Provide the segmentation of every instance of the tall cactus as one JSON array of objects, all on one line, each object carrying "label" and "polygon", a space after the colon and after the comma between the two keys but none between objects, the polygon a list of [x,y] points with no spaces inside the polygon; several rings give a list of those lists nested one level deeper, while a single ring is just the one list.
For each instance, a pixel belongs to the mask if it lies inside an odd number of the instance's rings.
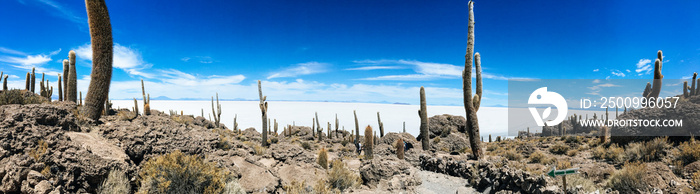
[{"label": "tall cactus", "polygon": [[63,88],[64,92],[63,93],[63,97],[64,101],[68,101],[68,88],[69,70],[70,64],[68,59],[64,59],[63,62],[63,82],[58,85],[63,84]]},{"label": "tall cactus", "polygon": [[30,82],[31,74],[28,72],[26,75],[25,86],[25,90],[30,91]]},{"label": "tall cactus", "polygon": [[397,158],[403,160],[404,158],[404,144],[402,139],[400,138],[399,138],[396,143],[396,150]]},{"label": "tall cactus", "polygon": [[338,132],[339,124],[338,118],[336,113],[335,118],[335,126],[336,138],[340,137],[339,136]]},{"label": "tall cactus", "polygon": [[[133,97],[134,103],[134,118],[136,118],[139,114],[138,104],[136,99],[134,98]],[[171,112],[171,117],[173,114],[172,115],[173,111],[171,111]]]},{"label": "tall cactus", "polygon": [[[696,84],[697,72],[694,72],[692,79],[690,91],[689,95],[697,95],[699,89],[697,87],[696,89]],[[685,89],[686,88],[688,87],[684,87],[684,91]],[[700,89],[700,86],[698,86],[699,87]]]},{"label": "tall cactus", "polygon": [[[474,23],[473,1],[469,1],[468,6],[469,13],[468,26],[468,30],[467,49],[465,59],[465,68],[462,75],[463,81],[464,104],[467,117],[466,116],[465,127],[469,137],[469,140],[473,155],[476,159],[480,159],[483,154],[481,150],[478,119],[476,114],[479,108],[482,95],[481,70],[480,57],[479,53],[472,55],[474,52]],[[476,69],[476,93],[472,99],[472,83],[471,75],[472,63],[473,61]]]},{"label": "tall cactus", "polygon": [[[104,103],[108,96],[111,82],[112,73],[113,51],[113,44],[110,20],[106,4],[104,0],[85,0],[90,30],[93,58],[93,65],[91,75],[91,79],[86,96],[86,100],[84,108],[87,117],[97,121],[100,118]],[[75,52],[71,50],[70,54],[71,72],[72,76],[71,81],[75,87],[71,87],[77,89],[77,76],[74,74],[75,70]]]},{"label": "tall cactus", "polygon": [[218,93],[216,93],[216,105],[215,107],[214,101],[214,97],[212,97],[212,113],[214,117],[215,127],[218,128],[219,128],[220,124],[221,114],[221,105],[219,102]]},{"label": "tall cactus", "polygon": [[650,82],[647,82],[647,83],[643,92],[642,97],[645,97],[649,95],[650,92],[651,94],[652,86]]},{"label": "tall cactus", "polygon": [[35,72],[35,67],[32,68],[31,77],[31,82],[30,91],[33,93],[35,93],[35,81],[36,77]]},{"label": "tall cactus", "polygon": [[424,87],[420,87],[420,109],[418,112],[421,121],[420,124],[420,134],[422,142],[422,149],[427,151],[430,147],[429,146],[429,133],[428,129],[429,127],[429,123],[427,115],[427,107],[425,93]]},{"label": "tall cactus", "polygon": [[367,126],[364,133],[364,143],[363,145],[365,153],[365,159],[371,160],[373,157],[373,148],[374,142],[372,132],[372,128],[369,126]]},{"label": "tall cactus", "polygon": [[331,132],[331,123],[329,122],[326,123],[328,124],[327,131],[327,135],[328,139],[332,139]]},{"label": "tall cactus", "polygon": [[318,133],[318,140],[319,142],[322,141],[323,134],[321,133],[323,132],[321,126],[320,128],[320,123],[319,121],[317,112],[315,112],[315,120],[317,129],[315,129]]},{"label": "tall cactus", "polygon": [[316,129],[316,124],[315,120],[316,121],[314,117],[312,117],[312,129],[311,127],[312,134],[312,138],[316,138],[316,131],[315,133]]},{"label": "tall cactus", "polygon": [[67,77],[68,83],[67,92],[66,97],[67,95],[67,100],[73,102],[78,103],[77,98],[78,91],[77,90],[77,75],[75,63],[75,52],[70,50],[69,55],[69,60],[68,79]]},{"label": "tall cactus", "polygon": [[63,101],[63,97],[62,84],[62,79],[60,74],[58,74],[58,101]]},{"label": "tall cactus", "polygon": [[233,130],[234,132],[238,132],[238,127],[237,118],[237,114],[235,114],[233,122]]},{"label": "tall cactus", "polygon": [[259,79],[258,82],[258,86],[260,102],[259,101],[259,106],[261,110],[262,116],[262,146],[265,147],[267,146],[267,116],[268,104],[266,101],[266,96],[263,96],[262,91],[261,85],[261,81]]},{"label": "tall cactus", "polygon": [[[142,93],[144,104],[144,117],[145,115],[149,115],[151,114],[150,107],[150,93],[147,98],[147,96],[145,92],[144,82],[142,78],[141,81],[142,89]],[[218,100],[217,98],[217,102],[218,104]],[[217,97],[218,99],[218,96]],[[217,124],[218,126],[218,123]]]},{"label": "tall cactus", "polygon": [[384,131],[383,122],[381,120],[380,116],[380,112],[377,112],[378,123],[380,131],[380,137],[383,137],[384,135]]},{"label": "tall cactus", "polygon": [[274,135],[277,136],[278,134],[277,135],[278,129],[278,124],[275,118],[274,120],[274,129],[273,127],[274,131]]},{"label": "tall cactus", "polygon": [[655,61],[654,76],[653,85],[652,85],[650,93],[646,96],[644,97],[650,98],[654,98],[654,99],[658,98],[661,90],[662,84],[662,80],[664,76],[662,74],[663,59],[663,55],[661,50],[660,49],[657,53],[657,58]]},{"label": "tall cactus", "polygon": [[[8,91],[7,81],[8,77],[8,75],[4,75],[3,82],[3,91]],[[2,78],[1,76],[0,78]]]},{"label": "tall cactus", "polygon": [[354,143],[356,147],[358,154],[360,153],[359,138],[359,126],[356,112],[357,111],[353,110],[355,125],[356,131],[355,129],[354,138]]}]

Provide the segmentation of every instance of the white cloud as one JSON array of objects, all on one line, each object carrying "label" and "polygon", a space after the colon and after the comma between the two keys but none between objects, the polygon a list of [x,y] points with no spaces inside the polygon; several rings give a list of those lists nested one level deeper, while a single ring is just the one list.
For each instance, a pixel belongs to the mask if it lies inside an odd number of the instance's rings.
[{"label": "white cloud", "polygon": [[650,74],[653,68],[652,69],[651,62],[653,62],[649,59],[640,59],[638,63],[636,64],[636,68],[635,72],[639,74],[638,75]]},{"label": "white cloud", "polygon": [[29,55],[23,52],[7,48],[3,47],[0,47],[0,52],[3,53],[15,55]]},{"label": "white cloud", "polygon": [[60,47],[58,50],[50,52],[49,54],[42,54],[30,55],[23,52],[7,48],[0,48],[0,52],[8,54],[15,55],[16,56],[4,55],[0,55],[0,62],[8,63],[13,67],[30,71],[35,68],[37,73],[45,73],[51,76],[56,76],[59,72],[53,69],[42,67],[52,60],[51,56],[55,55],[61,51]]},{"label": "white cloud", "polygon": [[612,70],[611,73],[616,76],[621,77],[625,77],[626,75],[622,72],[618,70]]},{"label": "white cloud", "polygon": [[[426,62],[411,60],[390,60],[384,59],[380,60],[369,60],[353,61],[354,63],[363,64],[369,64],[369,66],[364,66],[364,68],[369,68],[360,70],[372,70],[377,68],[375,67],[401,67],[410,68],[414,70],[417,74],[391,75],[378,76],[376,77],[363,78],[360,80],[383,80],[406,81],[415,81],[435,79],[456,79],[461,78],[464,67],[449,64]],[[517,77],[509,77],[487,73],[482,71],[482,77],[486,79],[503,80],[530,81],[535,79],[533,78]],[[386,65],[391,64],[404,65],[402,66],[377,66],[380,65]],[[472,77],[475,77],[475,71],[473,68],[472,73]]]},{"label": "white cloud", "polygon": [[187,62],[192,58],[186,57],[184,57],[180,59],[183,60],[181,61]]},{"label": "white cloud", "polygon": [[376,66],[366,66],[354,68],[349,68],[344,70],[381,70],[398,69],[402,69],[405,67],[397,66],[380,66],[374,65]]},{"label": "white cloud", "polygon": [[598,72],[600,70],[598,69],[594,69],[593,72]]},{"label": "white cloud", "polygon": [[267,78],[268,79],[288,77],[296,77],[302,75],[307,75],[321,73],[328,71],[329,63],[323,63],[312,61],[313,62],[299,63],[291,66],[276,72],[271,73]]},{"label": "white cloud", "polygon": [[[152,64],[146,63],[142,58],[141,54],[138,50],[123,46],[115,42],[113,49],[113,67],[121,69],[131,75],[140,76],[148,78],[152,78],[156,77],[152,74],[143,72],[142,70],[152,67]],[[75,50],[77,58],[89,61],[92,61],[92,49],[90,43],[85,45],[81,46]]]},{"label": "white cloud", "polygon": [[49,12],[51,14],[56,15],[63,18],[68,20],[79,24],[83,24],[87,23],[87,19],[76,15],[71,11],[60,4],[57,3],[51,0],[34,0],[39,3],[43,6],[43,7],[51,9]]}]

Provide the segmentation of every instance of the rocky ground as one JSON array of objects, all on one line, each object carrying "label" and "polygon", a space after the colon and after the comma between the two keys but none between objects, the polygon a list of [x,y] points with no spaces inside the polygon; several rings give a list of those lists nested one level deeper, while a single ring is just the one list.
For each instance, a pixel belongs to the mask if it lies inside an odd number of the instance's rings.
[{"label": "rocky ground", "polygon": [[[430,118],[431,150],[423,151],[415,137],[406,133],[389,133],[378,139],[374,148],[374,158],[370,160],[356,153],[348,132],[325,134],[321,141],[313,137],[310,127],[296,126],[269,135],[271,146],[261,147],[261,134],[252,128],[235,132],[224,126],[217,128],[205,118],[188,115],[171,115],[153,110],[151,115],[141,115],[132,119],[127,116],[128,110],[114,110],[119,114],[104,116],[98,121],[91,121],[83,117],[72,102],[53,102],[40,104],[18,105],[0,105],[0,193],[95,193],[112,170],[119,169],[125,172],[134,193],[139,190],[140,182],[139,172],[149,159],[178,150],[187,155],[196,155],[230,172],[247,193],[289,193],[324,192],[317,188],[321,184],[332,185],[337,176],[336,168],[323,168],[318,162],[320,149],[328,150],[328,162],[335,160],[342,162],[341,168],[349,171],[341,178],[352,183],[341,192],[356,193],[565,193],[560,179],[544,175],[555,165],[558,169],[576,167],[581,169],[579,174],[568,176],[567,193],[605,193],[654,192],[679,193],[694,192],[700,176],[700,164],[694,156],[695,142],[682,144],[656,140],[654,145],[642,143],[623,145],[601,142],[595,137],[534,137],[496,142],[485,142],[486,157],[480,161],[469,160],[469,145],[460,125],[465,120],[462,116],[438,115]],[[394,144],[399,138],[414,146],[406,151],[404,160],[397,158]],[[642,157],[651,152],[654,157]],[[631,183],[643,183],[639,187]],[[643,170],[632,171],[632,167]]]}]

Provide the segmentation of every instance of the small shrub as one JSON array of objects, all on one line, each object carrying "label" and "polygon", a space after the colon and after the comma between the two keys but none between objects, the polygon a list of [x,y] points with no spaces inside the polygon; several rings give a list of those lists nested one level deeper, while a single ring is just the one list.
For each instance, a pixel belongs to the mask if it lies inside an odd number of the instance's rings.
[{"label": "small shrub", "polygon": [[539,163],[545,165],[551,164],[553,161],[552,159],[545,154],[539,151],[535,151],[530,155],[529,159],[531,163]]},{"label": "small shrub", "polygon": [[313,186],[314,193],[320,194],[324,194],[331,193],[331,188],[327,185],[323,179],[319,179],[314,187]]},{"label": "small shrub", "polygon": [[23,105],[28,104],[40,104],[46,102],[47,102],[46,98],[42,97],[30,92],[22,90],[17,89],[14,89],[6,91],[1,91],[0,94],[0,105],[17,104]]},{"label": "small shrub", "polygon": [[550,152],[556,154],[560,154],[558,155],[564,154],[569,150],[569,146],[565,144],[561,143],[557,143],[550,148]]},{"label": "small shrub", "polygon": [[696,189],[700,188],[700,171],[696,172],[692,174],[690,183],[692,187]]},{"label": "small shrub", "polygon": [[625,163],[622,169],[614,173],[611,177],[608,183],[608,186],[622,193],[636,193],[638,189],[643,192],[647,191],[649,186],[643,179],[647,169],[645,163],[635,162],[630,163]]},{"label": "small shrub", "polygon": [[591,179],[583,177],[581,174],[573,174],[571,175],[567,175],[566,174],[568,183],[566,184],[572,185],[567,188],[567,193],[574,193],[581,192],[576,190],[579,186],[581,186],[580,187],[584,193],[595,193],[596,190],[599,190],[596,185]]},{"label": "small shrub", "polygon": [[270,143],[275,144],[279,142],[279,139],[277,137],[273,137],[271,138],[270,139]]},{"label": "small shrub", "polygon": [[338,189],[342,192],[346,189],[358,186],[362,182],[359,176],[350,170],[346,168],[344,163],[341,160],[337,159],[332,161],[330,171],[328,175],[328,181],[329,185],[333,188]]},{"label": "small shrub", "polygon": [[313,193],[311,189],[306,183],[305,181],[299,182],[298,182],[295,180],[294,180],[288,185],[286,185],[283,187],[285,191],[289,194],[309,194]]},{"label": "small shrub", "polygon": [[594,159],[604,159],[606,154],[606,151],[604,147],[602,146],[598,146],[593,149],[592,148],[591,154]]},{"label": "small shrub", "polygon": [[194,122],[194,117],[191,115],[173,115],[175,116],[171,116],[171,119],[176,122],[181,124],[190,125]]},{"label": "small shrub", "polygon": [[504,152],[502,156],[508,159],[509,160],[514,161],[518,161],[522,159],[523,157],[522,155],[512,150],[508,150]]},{"label": "small shrub", "polygon": [[229,181],[224,188],[222,194],[246,194],[245,189],[239,184],[238,180],[234,180],[236,179]]},{"label": "small shrub", "polygon": [[568,151],[567,151],[566,155],[572,157],[576,156],[579,152],[577,149],[573,149]]},{"label": "small shrub", "polygon": [[624,149],[618,146],[616,145],[618,144],[612,144],[606,151],[605,158],[606,160],[620,163],[623,162],[624,162],[624,157],[623,152],[624,154]]},{"label": "small shrub", "polygon": [[205,162],[199,157],[190,155],[186,155],[178,150],[174,152],[150,159],[142,167],[139,174],[140,188],[138,193],[205,193],[209,194],[220,193],[224,190],[226,183],[230,178],[228,171],[224,171],[224,169],[218,168],[213,163]]},{"label": "small shrub", "polygon": [[700,160],[700,143],[699,143],[693,138],[691,138],[691,140],[682,143],[678,146],[678,150],[676,156],[678,157],[675,159],[682,161],[684,166],[693,162]]},{"label": "small shrub", "polygon": [[100,194],[116,194],[131,193],[131,185],[129,180],[124,171],[115,169],[108,174],[108,176],[102,183],[99,187],[97,193]]},{"label": "small shrub", "polygon": [[348,143],[348,140],[347,139],[343,139],[341,142],[341,144],[344,148]]},{"label": "small shrub", "polygon": [[29,154],[32,157],[38,162],[43,156],[47,151],[48,146],[46,142],[44,140],[40,140],[37,142],[37,146],[36,148],[31,150]]},{"label": "small shrub", "polygon": [[628,144],[627,148],[625,151],[625,158],[629,161],[643,161],[647,162],[656,161],[660,161],[666,154],[666,150],[672,146],[667,143],[667,138],[656,138],[653,140],[648,142],[640,143],[634,143]]},{"label": "small shrub", "polygon": [[370,126],[367,126],[364,132],[365,132],[364,142],[362,145],[362,146],[364,149],[365,155],[365,159],[371,160],[373,157],[373,151],[374,143],[372,129]]},{"label": "small shrub", "polygon": [[319,156],[317,162],[322,168],[327,169],[328,169],[328,159],[327,150],[326,152],[325,148],[321,148],[321,150],[319,152]]},{"label": "small shrub", "polygon": [[572,165],[570,161],[566,160],[557,160],[556,163],[556,168],[559,169],[567,169],[572,167]]},{"label": "small shrub", "polygon": [[565,143],[573,143],[577,144],[582,142],[581,141],[579,137],[577,136],[567,136],[565,140]]},{"label": "small shrub", "polygon": [[130,121],[136,118],[137,116],[137,114],[127,110],[119,110],[117,114],[118,119],[122,121]]},{"label": "small shrub", "polygon": [[258,156],[266,154],[265,153],[265,147],[256,144],[256,145],[253,146],[254,148],[255,155],[259,155]]},{"label": "small shrub", "polygon": [[45,176],[43,177],[49,177],[51,175],[51,171],[49,166],[47,164],[40,173],[43,175]]},{"label": "small shrub", "polygon": [[440,137],[436,137],[433,139],[433,143],[437,144],[440,143],[441,140]]},{"label": "small shrub", "polygon": [[311,149],[311,145],[307,142],[302,142],[301,145],[301,147],[305,149],[305,150],[309,150]]}]

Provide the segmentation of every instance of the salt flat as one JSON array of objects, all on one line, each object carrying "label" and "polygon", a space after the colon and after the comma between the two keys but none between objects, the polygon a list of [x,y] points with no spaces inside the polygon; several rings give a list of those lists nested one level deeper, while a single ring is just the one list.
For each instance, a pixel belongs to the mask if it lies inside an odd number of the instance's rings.
[{"label": "salt flat", "polygon": [[[419,105],[408,105],[365,103],[314,102],[268,101],[268,118],[276,119],[279,124],[279,131],[288,124],[311,126],[315,111],[317,112],[322,128],[326,129],[328,121],[335,129],[335,115],[337,114],[340,126],[348,130],[354,129],[354,121],[353,110],[357,111],[358,121],[362,130],[364,126],[370,125],[376,130],[378,125],[377,120],[377,112],[380,112],[385,129],[385,133],[392,132],[402,132],[404,121],[406,125],[406,131],[417,137],[419,133],[420,119],[417,112],[419,109]],[[261,126],[261,113],[259,108],[258,101],[220,101],[222,109],[221,120],[227,127],[232,128],[234,116],[238,115],[239,128],[244,128],[253,127],[259,130]],[[487,137],[490,133],[494,136],[508,136],[508,108],[500,107],[481,107],[478,112],[481,135]],[[211,101],[187,101],[165,100],[151,100],[151,108],[168,113],[168,110],[184,111],[184,114],[200,116],[203,109],[205,118],[211,114]],[[465,116],[464,106],[428,106],[428,116],[447,114]],[[134,106],[133,100],[113,100],[113,108],[130,108]],[[593,111],[570,111],[570,114],[593,114]],[[143,102],[139,100],[139,110],[143,111]],[[539,127],[531,126],[532,131],[541,131]],[[524,130],[528,126],[516,126]],[[521,119],[530,119],[528,116]],[[599,116],[602,112],[596,112]]]}]

